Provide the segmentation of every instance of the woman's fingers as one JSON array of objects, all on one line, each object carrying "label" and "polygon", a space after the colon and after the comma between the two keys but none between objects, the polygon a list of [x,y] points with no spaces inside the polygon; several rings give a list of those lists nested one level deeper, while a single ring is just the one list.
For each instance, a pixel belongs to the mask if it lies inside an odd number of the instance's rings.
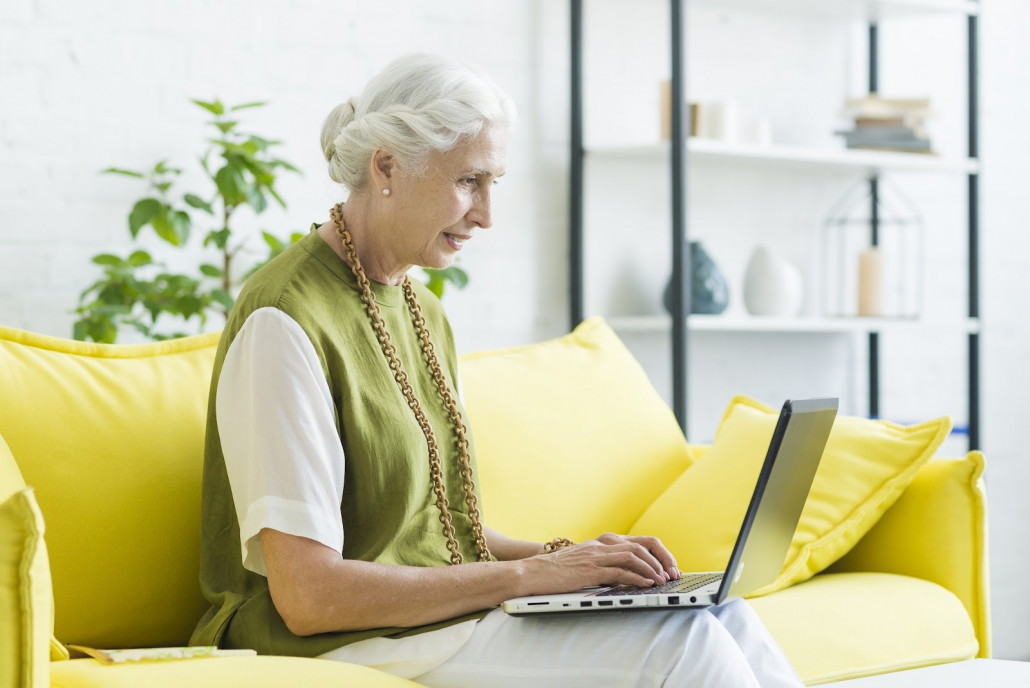
[{"label": "woman's fingers", "polygon": [[641,559],[645,561],[652,567],[660,582],[665,582],[674,578],[679,578],[679,574],[674,557],[657,538],[637,536],[623,536],[612,533],[605,533],[599,537],[598,541],[610,546],[629,545],[633,547]]},{"label": "woman's fingers", "polygon": [[681,577],[675,557],[671,553],[658,538],[647,536],[626,536],[628,540],[639,544],[647,548],[650,553],[659,561],[661,566],[664,571],[670,574],[673,579],[678,579]]}]

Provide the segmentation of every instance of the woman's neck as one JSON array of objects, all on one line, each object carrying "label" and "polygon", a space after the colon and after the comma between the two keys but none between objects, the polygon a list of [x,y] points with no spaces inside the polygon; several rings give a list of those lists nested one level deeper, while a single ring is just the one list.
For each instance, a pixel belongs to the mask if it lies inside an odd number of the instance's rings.
[{"label": "woman's neck", "polygon": [[[343,207],[345,228],[350,234],[362,268],[367,278],[378,283],[395,286],[401,285],[412,265],[405,265],[395,258],[387,246],[380,246],[376,239],[382,239],[384,232],[376,232],[369,220],[369,215],[360,199],[353,196]],[[329,245],[340,258],[349,264],[342,240],[338,234],[335,222],[330,221],[320,226],[317,230],[322,239]]]}]

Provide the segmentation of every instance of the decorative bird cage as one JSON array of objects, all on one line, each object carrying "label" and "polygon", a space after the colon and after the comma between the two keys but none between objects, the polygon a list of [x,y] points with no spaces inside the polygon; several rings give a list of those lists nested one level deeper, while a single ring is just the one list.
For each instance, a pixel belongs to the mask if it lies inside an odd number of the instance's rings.
[{"label": "decorative bird cage", "polygon": [[872,185],[866,180],[853,187],[832,206],[821,228],[822,310],[827,316],[853,317],[916,318],[921,315],[923,304],[925,223],[915,206],[897,187],[880,177],[874,203]]}]

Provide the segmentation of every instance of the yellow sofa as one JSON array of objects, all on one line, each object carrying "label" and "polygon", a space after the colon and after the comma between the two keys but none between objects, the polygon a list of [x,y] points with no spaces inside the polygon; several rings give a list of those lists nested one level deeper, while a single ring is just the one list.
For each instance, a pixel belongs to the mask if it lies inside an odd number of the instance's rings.
[{"label": "yellow sofa", "polygon": [[[183,646],[206,606],[198,586],[200,491],[205,411],[217,334],[152,344],[113,346],[81,343],[0,327],[0,504],[32,487],[45,524],[50,577],[15,561],[3,583],[0,678],[18,686],[246,686],[311,685],[397,686],[414,684],[367,668],[318,660],[275,657],[234,657],[112,665],[87,658],[66,659],[60,644],[42,645],[51,633],[62,643],[104,648]],[[647,382],[640,370],[600,371],[617,345],[601,323],[593,322],[576,335],[532,347],[468,355],[462,361],[464,395],[480,461],[486,523],[516,536],[547,537],[628,530],[656,499],[704,453],[668,431],[671,413],[640,390]],[[750,601],[808,684],[990,655],[981,455],[957,459],[933,459],[923,465],[897,501],[847,555],[810,580]],[[597,469],[631,454],[634,462],[612,477]],[[553,391],[528,400],[513,388]],[[603,437],[604,445],[587,446],[593,437]]]}]

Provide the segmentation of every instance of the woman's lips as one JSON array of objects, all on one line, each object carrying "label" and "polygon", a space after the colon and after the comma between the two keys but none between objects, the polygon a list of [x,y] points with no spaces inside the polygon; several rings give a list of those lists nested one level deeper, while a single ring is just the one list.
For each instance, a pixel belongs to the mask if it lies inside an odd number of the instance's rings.
[{"label": "woman's lips", "polygon": [[459,252],[463,247],[464,243],[472,237],[468,235],[459,235],[448,233],[444,233],[443,235],[452,249]]}]

